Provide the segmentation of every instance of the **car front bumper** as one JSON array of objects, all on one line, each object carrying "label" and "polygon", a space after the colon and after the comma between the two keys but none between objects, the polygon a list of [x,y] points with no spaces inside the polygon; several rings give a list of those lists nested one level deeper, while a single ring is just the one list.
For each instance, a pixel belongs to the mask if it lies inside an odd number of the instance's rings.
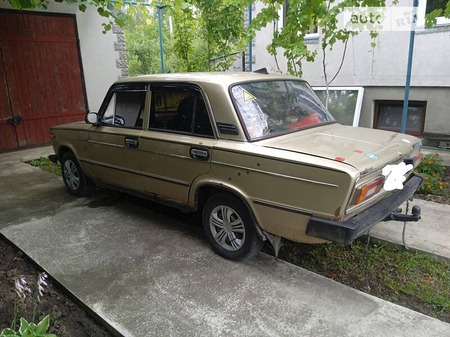
[{"label": "car front bumper", "polygon": [[368,209],[354,217],[342,222],[335,221],[312,217],[307,225],[306,234],[315,237],[340,243],[346,245],[351,243],[358,237],[364,234],[372,227],[381,221],[418,221],[420,218],[420,208],[414,205],[412,214],[405,214],[397,213],[395,210],[413,195],[420,185],[423,179],[421,176],[414,174],[405,184],[402,190],[397,191]]}]

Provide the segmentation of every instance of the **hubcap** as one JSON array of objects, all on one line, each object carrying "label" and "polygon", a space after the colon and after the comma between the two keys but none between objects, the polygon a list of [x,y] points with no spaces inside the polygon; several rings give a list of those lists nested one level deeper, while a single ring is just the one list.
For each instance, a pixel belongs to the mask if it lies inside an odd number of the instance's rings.
[{"label": "hubcap", "polygon": [[74,162],[70,160],[66,160],[64,163],[64,177],[66,182],[70,189],[75,191],[79,188],[80,184],[80,178],[78,169]]},{"label": "hubcap", "polygon": [[236,211],[227,206],[222,205],[214,208],[210,216],[209,222],[211,233],[218,244],[223,248],[230,251],[235,251],[241,248],[245,241],[245,228],[242,220]]}]

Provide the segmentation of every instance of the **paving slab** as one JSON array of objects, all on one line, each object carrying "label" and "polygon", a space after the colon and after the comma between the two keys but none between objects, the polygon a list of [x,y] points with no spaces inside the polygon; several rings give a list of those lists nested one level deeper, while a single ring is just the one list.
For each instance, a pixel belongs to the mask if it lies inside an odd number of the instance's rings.
[{"label": "paving slab", "polygon": [[[450,205],[442,204],[419,199],[414,199],[411,205],[417,205],[421,207],[422,211],[422,218],[417,222],[410,222],[406,223],[405,232],[405,239],[406,247],[416,250],[432,254],[441,258],[445,259],[450,262]],[[372,228],[370,232],[371,236],[397,245],[403,245],[403,234],[404,222],[381,222]],[[405,210],[406,205],[402,206]]]},{"label": "paving slab", "polygon": [[20,248],[65,288],[123,336],[334,336],[450,336],[450,325],[419,313],[363,293],[265,254],[260,254],[246,262],[236,263],[222,259],[211,251],[199,227],[172,219],[141,205],[98,192],[87,198],[73,198],[65,192],[61,179],[0,154],[0,233]]}]

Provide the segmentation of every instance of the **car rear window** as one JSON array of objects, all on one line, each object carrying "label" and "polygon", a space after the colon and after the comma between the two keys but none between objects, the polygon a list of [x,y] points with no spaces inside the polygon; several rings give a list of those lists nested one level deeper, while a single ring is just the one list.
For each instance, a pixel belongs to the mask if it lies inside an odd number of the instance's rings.
[{"label": "car rear window", "polygon": [[309,127],[320,125],[334,121],[333,117],[326,109],[306,82],[298,80],[275,80],[273,81],[264,81],[240,83],[231,87],[231,95],[241,120],[249,138],[253,140],[274,136],[295,131]]}]

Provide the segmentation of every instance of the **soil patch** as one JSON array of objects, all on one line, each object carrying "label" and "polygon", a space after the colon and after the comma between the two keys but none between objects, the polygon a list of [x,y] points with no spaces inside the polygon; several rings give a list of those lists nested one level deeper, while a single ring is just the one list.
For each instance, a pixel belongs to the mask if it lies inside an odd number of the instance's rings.
[{"label": "soil patch", "polygon": [[[37,308],[35,316],[35,324],[50,313],[50,326],[48,333],[56,334],[57,337],[114,337],[102,325],[98,323],[91,317],[56,285],[50,278],[47,278],[48,287],[45,287],[44,295]],[[11,326],[14,310],[14,302],[17,297],[15,290],[15,282],[20,276],[24,276],[30,288],[34,290],[38,275],[41,271],[36,268],[35,264],[31,261],[21,252],[11,245],[0,235],[0,331]],[[18,318],[23,317],[28,321],[32,320],[35,305],[36,301],[33,299],[33,295],[27,293],[27,298],[23,301],[19,301],[19,307]]]}]

